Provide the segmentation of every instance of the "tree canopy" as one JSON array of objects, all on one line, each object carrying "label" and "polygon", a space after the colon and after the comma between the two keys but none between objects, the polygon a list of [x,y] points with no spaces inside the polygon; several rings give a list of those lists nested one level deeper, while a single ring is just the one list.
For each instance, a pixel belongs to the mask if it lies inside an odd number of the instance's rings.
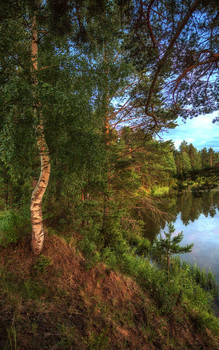
[{"label": "tree canopy", "polygon": [[[206,156],[204,151],[200,154],[191,146],[184,145],[174,157],[172,145],[163,144],[163,151],[153,136],[161,129],[174,127],[177,116],[189,117],[218,109],[216,94],[216,77],[218,58],[216,35],[217,31],[218,9],[215,1],[207,2],[203,0],[186,1],[170,0],[159,1],[125,0],[103,1],[86,0],[66,1],[33,1],[23,0],[1,2],[0,37],[1,140],[0,145],[2,166],[10,178],[25,189],[26,197],[30,196],[31,187],[41,170],[37,186],[38,194],[45,190],[49,182],[49,175],[45,186],[45,177],[51,170],[52,182],[57,196],[64,192],[73,204],[76,195],[83,198],[83,207],[92,193],[101,201],[103,218],[110,215],[110,200],[125,192],[129,203],[129,212],[146,204],[153,207],[149,199],[139,204],[140,187],[169,181],[170,175],[216,164],[213,150]],[[129,183],[135,193],[127,196],[128,191],[123,182]],[[118,199],[118,213],[122,205]],[[41,159],[40,168],[37,161],[40,155]],[[39,206],[42,212],[42,202]]]}]

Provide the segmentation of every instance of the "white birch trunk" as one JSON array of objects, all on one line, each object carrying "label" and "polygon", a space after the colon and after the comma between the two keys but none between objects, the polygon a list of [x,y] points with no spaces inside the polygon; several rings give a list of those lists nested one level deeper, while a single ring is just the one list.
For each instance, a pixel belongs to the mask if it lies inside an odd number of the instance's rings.
[{"label": "white birch trunk", "polygon": [[[31,244],[34,254],[38,255],[42,251],[44,239],[43,219],[42,212],[42,200],[49,181],[50,173],[51,169],[50,160],[48,149],[46,142],[42,116],[40,109],[40,100],[39,102],[35,93],[34,110],[34,117],[36,121],[36,133],[37,145],[39,150],[40,158],[41,170],[39,179],[37,184],[32,193],[30,209],[31,211],[32,235],[32,239]],[[37,31],[36,18],[34,15],[32,22],[32,41],[31,45],[32,63],[33,85],[35,88],[38,84],[37,72],[38,68],[38,52]]]}]

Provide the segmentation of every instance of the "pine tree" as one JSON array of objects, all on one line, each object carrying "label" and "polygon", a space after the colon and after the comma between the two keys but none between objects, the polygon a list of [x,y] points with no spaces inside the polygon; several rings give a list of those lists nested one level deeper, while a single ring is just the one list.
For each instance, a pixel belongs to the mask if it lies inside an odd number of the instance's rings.
[{"label": "pine tree", "polygon": [[[144,2],[140,0],[134,2],[127,17],[127,39],[126,43],[127,57],[134,64],[139,75],[138,83],[133,90],[133,106],[143,117],[144,125],[155,131],[164,126],[171,126],[171,122],[179,115],[185,118],[215,110],[216,106],[216,71],[219,58],[216,46],[217,16],[217,7],[215,2],[205,2],[196,0],[192,2],[180,1],[154,1]],[[212,79],[209,85],[209,75]]]},{"label": "pine tree", "polygon": [[156,239],[154,244],[152,248],[152,251],[155,256],[164,257],[166,261],[166,265],[168,280],[169,281],[170,259],[173,253],[174,254],[179,254],[191,252],[193,245],[193,244],[188,245],[181,247],[180,244],[183,238],[183,232],[179,233],[175,236],[172,235],[175,231],[174,225],[171,222],[168,226],[168,232],[164,232],[164,238],[160,235],[159,239]]}]

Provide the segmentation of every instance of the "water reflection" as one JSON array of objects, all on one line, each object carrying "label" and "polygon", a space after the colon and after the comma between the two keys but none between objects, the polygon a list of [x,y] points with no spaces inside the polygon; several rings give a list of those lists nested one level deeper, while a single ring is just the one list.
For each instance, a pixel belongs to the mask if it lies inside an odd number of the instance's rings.
[{"label": "water reflection", "polygon": [[198,194],[200,195],[195,195],[190,192],[186,192],[177,197],[176,214],[181,213],[181,219],[186,227],[190,222],[193,222],[199,218],[202,213],[206,217],[210,216],[213,217],[216,215],[216,211],[219,207],[219,192],[205,192]]},{"label": "water reflection", "polygon": [[219,283],[219,234],[218,230],[219,226],[219,212],[213,217],[209,215],[208,216],[201,214],[196,221],[191,222],[186,225],[183,222],[180,213],[177,217],[174,225],[177,233],[183,231],[184,237],[180,245],[184,245],[194,243],[194,246],[191,253],[183,254],[181,258],[192,263],[197,262],[198,266],[208,269],[210,267],[211,269],[216,275],[217,282]]},{"label": "water reflection", "polygon": [[[181,195],[165,199],[161,205],[161,209],[172,215],[171,221],[173,222],[177,233],[183,231],[184,237],[181,244],[184,245],[194,243],[193,249],[191,253],[183,254],[182,259],[193,263],[196,262],[201,267],[211,268],[211,269],[216,276],[216,280],[219,285],[219,192],[215,192],[205,192],[195,195],[190,192],[185,192]],[[166,221],[162,218],[158,218],[155,223],[151,218],[145,219],[145,236],[152,240],[153,240],[158,233],[168,230],[166,226]]]},{"label": "water reflection", "polygon": [[[198,194],[194,194],[191,192],[184,192],[181,194],[173,195],[170,197],[163,199],[159,204],[159,208],[164,212],[170,215],[170,220],[174,223],[179,221],[179,214],[181,220],[185,226],[189,225],[199,219],[202,214],[206,219],[209,215],[212,219],[216,215],[219,209],[219,192],[215,191],[213,192],[203,192]],[[157,234],[165,227],[166,221],[165,217],[148,215],[149,216],[144,216],[145,227],[144,228],[145,236],[153,241]]]}]

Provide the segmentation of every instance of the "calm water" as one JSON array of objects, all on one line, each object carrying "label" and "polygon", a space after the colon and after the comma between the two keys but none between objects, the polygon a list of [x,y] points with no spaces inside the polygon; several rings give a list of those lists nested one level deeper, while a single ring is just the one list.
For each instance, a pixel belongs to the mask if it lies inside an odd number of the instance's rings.
[{"label": "calm water", "polygon": [[[219,285],[219,192],[205,192],[195,196],[191,192],[186,192],[181,195],[165,199],[164,203],[160,204],[161,209],[172,215],[171,221],[174,223],[175,231],[177,233],[183,231],[184,237],[180,245],[195,243],[191,253],[183,254],[182,253],[181,258],[192,263],[196,262],[198,266],[207,269],[210,267],[212,271],[215,275],[217,284]],[[164,231],[168,232],[166,221],[163,219],[159,219],[156,223],[149,219],[146,219],[147,223],[145,227],[146,236],[152,240],[158,233],[162,233]]]}]

